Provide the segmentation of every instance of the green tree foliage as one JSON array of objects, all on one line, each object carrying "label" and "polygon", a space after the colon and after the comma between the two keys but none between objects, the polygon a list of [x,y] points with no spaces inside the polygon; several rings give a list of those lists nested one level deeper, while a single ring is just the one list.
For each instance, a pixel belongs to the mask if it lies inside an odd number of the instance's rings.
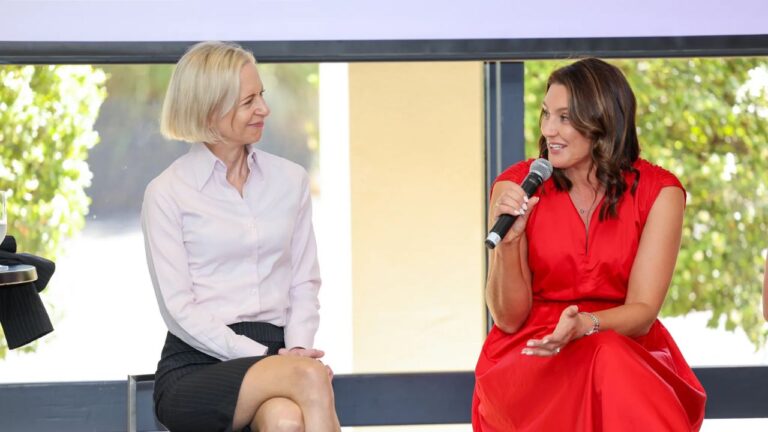
[{"label": "green tree foliage", "polygon": [[[6,191],[8,214],[8,233],[16,237],[21,251],[35,254],[55,260],[60,250],[62,240],[75,234],[82,228],[90,201],[83,190],[90,184],[91,174],[87,162],[88,150],[100,140],[93,128],[100,106],[106,95],[104,90],[105,76],[101,71],[89,66],[1,66],[0,71],[0,190]],[[3,337],[0,346],[0,358],[4,357],[7,348]]]},{"label": "green tree foliage", "polygon": [[[636,94],[638,105],[637,124],[643,157],[672,171],[681,179],[688,193],[682,246],[673,280],[662,313],[667,316],[678,316],[693,311],[710,311],[712,315],[708,325],[712,327],[723,325],[728,330],[743,329],[756,347],[762,346],[768,336],[760,310],[763,268],[768,238],[765,233],[768,226],[768,66],[768,60],[761,58],[714,58],[708,59],[627,60],[613,62],[624,71]],[[548,75],[554,69],[569,62],[525,62],[527,154],[537,155],[538,117]]]}]

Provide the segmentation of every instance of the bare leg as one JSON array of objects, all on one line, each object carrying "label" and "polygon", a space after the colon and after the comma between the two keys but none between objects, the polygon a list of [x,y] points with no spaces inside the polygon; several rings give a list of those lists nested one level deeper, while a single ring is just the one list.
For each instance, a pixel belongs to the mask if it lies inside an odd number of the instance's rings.
[{"label": "bare leg", "polygon": [[302,412],[298,405],[289,399],[283,398],[272,398],[263,403],[258,409],[251,425],[252,432],[305,432]]},{"label": "bare leg", "polygon": [[302,414],[306,432],[337,432],[341,430],[335,411],[333,392],[327,369],[322,363],[314,359],[304,357],[279,355],[268,357],[254,364],[245,375],[236,404],[233,422],[234,429],[238,430],[254,422],[257,412],[264,403],[273,398],[287,398],[298,406]]}]

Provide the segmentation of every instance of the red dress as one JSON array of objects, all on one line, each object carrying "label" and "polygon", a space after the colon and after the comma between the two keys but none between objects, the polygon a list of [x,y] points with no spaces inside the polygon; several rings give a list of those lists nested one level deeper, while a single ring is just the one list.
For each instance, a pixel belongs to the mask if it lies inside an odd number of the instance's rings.
[{"label": "red dress", "polygon": [[[594,212],[588,233],[567,192],[557,191],[551,178],[537,192],[541,199],[529,217],[526,232],[529,245],[529,264],[532,275],[533,306],[523,328],[512,334],[506,334],[494,326],[486,339],[476,367],[476,381],[472,416],[474,430],[486,432],[541,431],[690,431],[699,429],[704,418],[705,392],[665,327],[657,319],[646,336],[631,338],[608,330],[578,339],[566,345],[558,355],[548,358],[522,355],[521,351],[529,339],[543,337],[553,331],[564,308],[574,303],[583,311],[596,311],[621,305],[625,300],[629,277],[644,225],[654,200],[664,186],[683,187],[672,173],[639,159],[634,165],[640,173],[636,194],[625,193],[618,207],[619,218],[599,221],[598,210]],[[510,180],[520,184],[528,172],[532,159],[509,167],[496,181]],[[634,173],[625,176],[628,185],[633,185]]]}]

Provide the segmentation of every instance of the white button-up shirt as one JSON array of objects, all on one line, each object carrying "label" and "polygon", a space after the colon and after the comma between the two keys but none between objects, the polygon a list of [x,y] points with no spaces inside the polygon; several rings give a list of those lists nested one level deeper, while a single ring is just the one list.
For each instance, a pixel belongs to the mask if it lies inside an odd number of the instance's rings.
[{"label": "white button-up shirt", "polygon": [[250,172],[243,189],[243,197],[226,181],[226,166],[202,144],[194,144],[189,152],[178,159],[147,186],[142,211],[142,224],[148,265],[161,313],[170,332],[200,351],[222,360],[266,354],[267,348],[247,337],[236,334],[226,325],[243,321],[261,321],[284,327],[286,347],[312,347],[319,320],[318,293],[320,281],[315,238],[311,222],[311,203],[308,174],[299,165],[249,146],[248,165]]}]

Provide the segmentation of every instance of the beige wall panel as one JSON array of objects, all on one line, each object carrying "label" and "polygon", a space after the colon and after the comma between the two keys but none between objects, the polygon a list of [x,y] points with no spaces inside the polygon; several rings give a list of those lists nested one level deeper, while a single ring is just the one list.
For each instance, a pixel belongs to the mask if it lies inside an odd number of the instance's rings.
[{"label": "beige wall panel", "polygon": [[484,310],[482,290],[484,278],[484,201],[483,81],[482,62],[431,62],[427,63],[354,63],[349,66],[350,104],[350,151],[354,346],[353,365],[355,372],[384,371],[463,370],[473,368],[484,337]]}]

